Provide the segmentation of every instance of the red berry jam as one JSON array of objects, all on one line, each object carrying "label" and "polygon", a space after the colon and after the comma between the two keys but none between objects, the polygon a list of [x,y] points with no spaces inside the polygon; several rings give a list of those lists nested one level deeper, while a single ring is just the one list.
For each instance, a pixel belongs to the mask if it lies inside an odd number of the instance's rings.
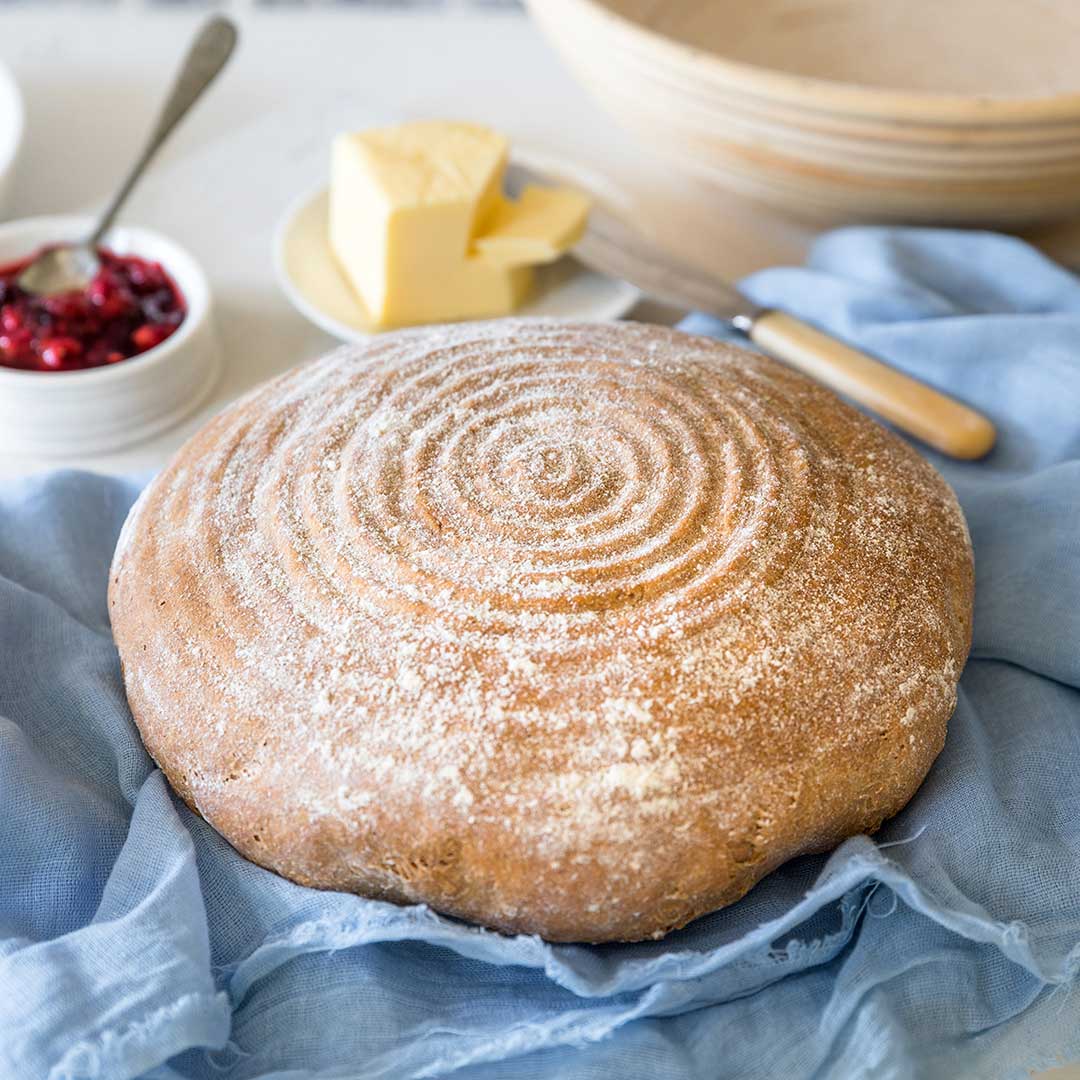
[{"label": "red berry jam", "polygon": [[159,263],[98,248],[102,267],[87,289],[46,297],[29,294],[20,288],[15,280],[36,255],[0,268],[0,366],[37,371],[71,371],[114,364],[151,349],[169,337],[183,321],[187,310],[185,300],[177,285]]}]

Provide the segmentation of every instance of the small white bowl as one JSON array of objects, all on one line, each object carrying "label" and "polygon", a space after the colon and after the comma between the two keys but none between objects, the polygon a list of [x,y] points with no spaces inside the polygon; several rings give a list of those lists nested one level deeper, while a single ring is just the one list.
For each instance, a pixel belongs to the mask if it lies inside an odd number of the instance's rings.
[{"label": "small white bowl", "polygon": [[[203,271],[191,255],[171,239],[145,228],[118,225],[105,236],[103,246],[120,254],[133,254],[161,263],[178,285],[187,305],[186,317],[173,334],[158,346],[113,365],[82,370],[46,372],[20,370],[0,366],[0,453],[46,457],[107,452],[149,438],[183,419],[205,401],[221,373],[220,351],[212,324],[210,290]],[[89,217],[51,216],[18,220],[0,226],[0,265],[12,263],[47,244],[88,235],[94,224]]]},{"label": "small white bowl", "polygon": [[7,67],[0,63],[0,219],[4,218],[9,210],[16,162],[21,148],[25,126],[25,112],[22,97],[16,81]]}]

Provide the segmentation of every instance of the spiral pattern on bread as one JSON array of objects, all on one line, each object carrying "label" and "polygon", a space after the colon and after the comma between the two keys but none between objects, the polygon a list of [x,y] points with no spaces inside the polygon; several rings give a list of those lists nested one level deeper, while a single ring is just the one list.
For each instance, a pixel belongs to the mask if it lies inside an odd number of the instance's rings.
[{"label": "spiral pattern on bread", "polygon": [[144,492],[122,532],[110,586],[111,611],[130,703],[146,744],[181,796],[247,857],[303,883],[431,907],[502,930],[581,942],[655,937],[736,899],[779,862],[876,826],[910,799],[941,747],[970,638],[972,567],[967,531],[953,495],[933,469],[906,445],[811,382],[756,354],[660,328],[515,320],[405,331],[341,350],[265,384],[204,427]]}]

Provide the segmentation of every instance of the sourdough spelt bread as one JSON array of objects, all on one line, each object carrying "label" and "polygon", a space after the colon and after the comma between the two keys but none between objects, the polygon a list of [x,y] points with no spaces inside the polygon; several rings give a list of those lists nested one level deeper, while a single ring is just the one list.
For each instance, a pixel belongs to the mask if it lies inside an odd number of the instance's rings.
[{"label": "sourdough spelt bread", "polygon": [[245,856],[301,883],[432,908],[497,929],[571,941],[634,940],[662,935],[736,899],[781,862],[875,828],[910,799],[941,749],[970,639],[974,572],[967,530],[952,492],[932,467],[899,439],[805,378],[763,357],[714,341],[641,325],[576,325],[519,320],[402,331],[342,349],[263,385],[206,425],[144,491],[123,530],[113,565],[109,603],[131,708],[146,745],[182,798]]}]

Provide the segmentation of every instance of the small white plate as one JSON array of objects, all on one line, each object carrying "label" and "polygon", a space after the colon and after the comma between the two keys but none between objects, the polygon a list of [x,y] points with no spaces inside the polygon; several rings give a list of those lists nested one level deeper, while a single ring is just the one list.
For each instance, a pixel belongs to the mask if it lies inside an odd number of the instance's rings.
[{"label": "small white plate", "polygon": [[[300,313],[329,334],[344,341],[361,342],[373,336],[366,311],[344,277],[330,249],[328,235],[328,190],[324,185],[296,200],[286,211],[276,230],[274,244],[275,271],[284,293]],[[529,300],[514,314],[571,320],[598,321],[615,319],[625,314],[640,300],[640,291],[628,283],[586,269],[570,256],[536,270],[536,286]],[[592,184],[578,182],[577,186],[593,195]]]}]

